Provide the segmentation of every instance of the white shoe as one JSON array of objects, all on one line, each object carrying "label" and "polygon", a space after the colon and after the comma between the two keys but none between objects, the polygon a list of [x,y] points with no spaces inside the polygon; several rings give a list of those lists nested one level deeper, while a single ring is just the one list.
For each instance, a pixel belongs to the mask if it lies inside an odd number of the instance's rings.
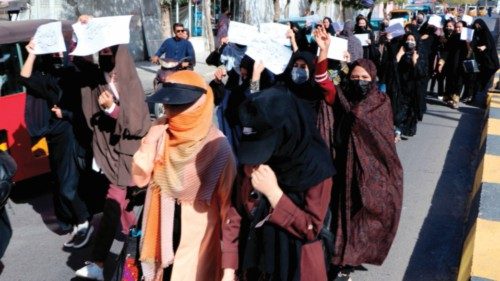
[{"label": "white shoe", "polygon": [[101,268],[96,264],[92,262],[86,262],[86,265],[75,272],[76,276],[83,278],[85,278],[95,280],[104,281],[103,273],[103,269]]}]

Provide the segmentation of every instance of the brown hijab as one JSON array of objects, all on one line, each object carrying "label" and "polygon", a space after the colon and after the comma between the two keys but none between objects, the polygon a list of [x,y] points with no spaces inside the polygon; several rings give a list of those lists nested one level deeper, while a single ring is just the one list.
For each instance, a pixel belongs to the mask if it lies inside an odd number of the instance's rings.
[{"label": "brown hijab", "polygon": [[[360,100],[350,101],[349,93],[343,94],[339,93],[340,110],[343,115],[336,127],[343,127],[344,138],[337,150],[336,166],[338,171],[332,202],[335,221],[333,228],[336,238],[333,263],[337,265],[347,265],[356,266],[365,263],[380,265],[386,257],[392,244],[398,227],[402,204],[403,188],[403,170],[394,144],[393,118],[390,101],[388,96],[379,92],[374,81],[371,87],[365,98]],[[361,59],[354,62],[351,71],[357,66],[364,68],[375,82],[376,74],[376,66],[369,60]]]},{"label": "brown hijab", "polygon": [[84,83],[81,89],[83,110],[88,126],[93,130],[93,151],[95,160],[110,182],[119,186],[131,186],[131,158],[139,147],[141,138],[148,132],[151,123],[143,89],[130,54],[126,45],[112,46],[114,67],[111,72],[115,74],[115,85],[119,96],[116,102],[119,107],[119,116],[115,119],[105,113],[98,104],[98,98],[102,91],[109,89],[104,73],[98,65],[80,59],[74,63],[80,68]]}]

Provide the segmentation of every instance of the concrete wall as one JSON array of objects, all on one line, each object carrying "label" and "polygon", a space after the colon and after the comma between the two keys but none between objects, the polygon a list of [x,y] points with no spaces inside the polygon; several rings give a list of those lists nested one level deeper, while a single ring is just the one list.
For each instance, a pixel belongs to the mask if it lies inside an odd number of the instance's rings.
[{"label": "concrete wall", "polygon": [[[135,60],[144,60],[147,54],[145,43],[142,20],[142,1],[154,1],[152,0],[32,0],[30,10],[20,16],[20,19],[42,19],[46,18],[64,20],[76,20],[79,15],[84,14],[89,14],[98,17],[124,15],[133,15],[131,23],[131,39],[129,48]],[[160,23],[159,14],[153,16],[158,17],[158,26]]]}]

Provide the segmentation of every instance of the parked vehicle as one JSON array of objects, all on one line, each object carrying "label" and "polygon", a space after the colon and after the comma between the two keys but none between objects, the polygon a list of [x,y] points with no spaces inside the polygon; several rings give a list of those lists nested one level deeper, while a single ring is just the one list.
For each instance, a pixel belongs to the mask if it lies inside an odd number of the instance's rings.
[{"label": "parked vehicle", "polygon": [[393,19],[400,18],[404,18],[405,20],[405,24],[406,24],[410,23],[413,18],[414,14],[411,10],[403,9],[399,10],[392,10],[390,13],[390,18]]},{"label": "parked vehicle", "polygon": [[[49,150],[45,138],[32,138],[26,128],[25,115],[26,90],[19,82],[19,74],[23,64],[27,56],[25,46],[34,35],[39,26],[55,20],[28,20],[26,21],[0,21],[0,106],[0,149],[4,151],[8,151],[18,164],[18,168],[13,180],[18,181],[24,180],[36,176],[41,175],[50,171],[48,159]],[[67,41],[71,40],[72,31],[71,22],[63,21],[63,33]]]},{"label": "parked vehicle", "polygon": [[405,6],[405,9],[409,10],[413,12],[413,14],[417,14],[418,12],[422,12],[427,15],[431,14],[433,13],[432,8],[430,5],[409,5]]}]

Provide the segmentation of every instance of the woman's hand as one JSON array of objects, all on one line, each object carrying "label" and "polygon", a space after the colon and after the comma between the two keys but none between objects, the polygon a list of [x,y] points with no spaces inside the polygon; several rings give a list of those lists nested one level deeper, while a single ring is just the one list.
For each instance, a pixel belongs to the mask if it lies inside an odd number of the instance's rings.
[{"label": "woman's hand", "polygon": [[417,63],[418,57],[419,59],[419,53],[418,55],[417,51],[414,51],[412,57],[413,64],[416,65]]},{"label": "woman's hand", "polygon": [[486,46],[484,45],[482,46],[478,46],[477,48],[482,52],[486,50]]},{"label": "woman's hand", "polygon": [[105,109],[106,109],[110,108],[113,104],[114,103],[113,96],[109,91],[105,90],[99,95],[98,100],[99,105]]},{"label": "woman's hand", "polygon": [[324,50],[328,51],[330,44],[330,40],[331,42],[330,36],[326,31],[322,25],[318,25],[316,29],[314,30],[313,34],[316,42],[320,50]]},{"label": "woman's hand", "polygon": [[276,206],[283,193],[277,182],[277,178],[273,170],[267,165],[260,165],[252,171],[251,178],[251,182],[254,189],[266,196],[270,203],[273,208]]},{"label": "woman's hand", "polygon": [[404,55],[405,51],[404,52],[404,47],[401,47],[398,52],[396,56],[397,63],[398,62],[399,62],[403,55]]},{"label": "woman's hand", "polygon": [[35,43],[32,38],[28,44],[27,44],[25,48],[26,48],[27,52],[31,55],[35,55],[35,50],[34,52],[35,44]]},{"label": "woman's hand", "polygon": [[214,77],[217,83],[218,81],[218,83],[222,82],[222,80],[227,74],[225,69],[221,67],[219,67],[219,69],[218,67],[214,73]]},{"label": "woman's hand", "polygon": [[54,105],[52,109],[51,110],[56,116],[57,118],[61,119],[63,118],[62,111],[57,105]]},{"label": "woman's hand", "polygon": [[265,67],[264,63],[260,60],[255,62],[253,68],[252,81],[259,81],[261,76],[261,73],[264,71]]}]

